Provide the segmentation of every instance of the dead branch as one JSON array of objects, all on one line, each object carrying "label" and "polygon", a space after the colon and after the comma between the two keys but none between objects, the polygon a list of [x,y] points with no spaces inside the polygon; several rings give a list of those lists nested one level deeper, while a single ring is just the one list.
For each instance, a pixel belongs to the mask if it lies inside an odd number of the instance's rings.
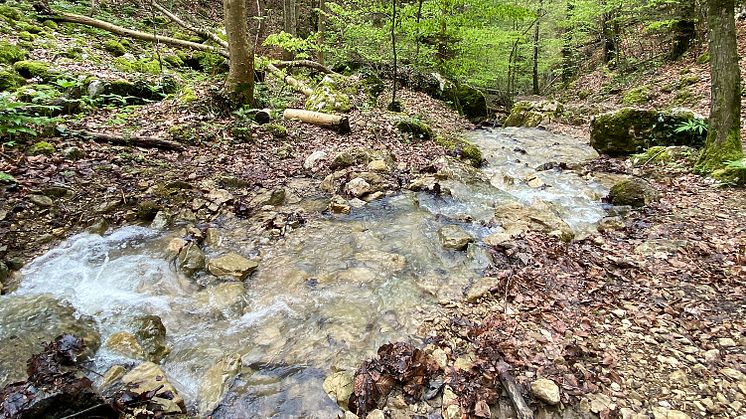
[{"label": "dead branch", "polygon": [[308,68],[327,74],[337,74],[329,68],[317,62],[309,60],[296,60],[294,61],[282,61],[274,63],[274,66],[279,69],[290,68],[303,67]]},{"label": "dead branch", "polygon": [[219,45],[223,48],[228,48],[228,43],[219,37],[215,34],[205,29],[201,28],[191,25],[184,21],[174,14],[156,2],[152,2],[153,6],[167,17],[180,26],[203,37],[207,38],[211,40]]},{"label": "dead branch", "polygon": [[155,148],[176,151],[184,151],[185,147],[181,144],[176,142],[153,137],[118,135],[91,132],[89,131],[71,131],[71,135],[101,143],[109,143],[114,145],[133,146],[148,148]]},{"label": "dead branch", "polygon": [[522,396],[521,392],[516,383],[514,378],[509,374],[509,365],[503,361],[500,361],[497,366],[498,374],[501,383],[509,397],[514,407],[518,419],[534,419],[534,413],[528,406]]},{"label": "dead branch", "polygon": [[287,84],[294,90],[302,94],[307,97],[313,93],[313,89],[312,89],[300,81],[296,79],[282,71],[274,65],[270,63],[266,67],[270,72],[274,76],[279,78]]},{"label": "dead branch", "polygon": [[284,110],[283,117],[286,119],[295,119],[307,123],[336,130],[339,134],[345,134],[351,131],[348,117],[318,112],[299,109],[289,109]]},{"label": "dead branch", "polygon": [[129,29],[114,25],[108,22],[81,15],[61,12],[55,12],[41,4],[34,7],[48,15],[44,17],[54,21],[61,22],[75,23],[95,27],[121,36],[148,41],[160,42],[177,47],[185,48],[215,53],[227,58],[230,56],[226,50],[213,46],[167,37]]}]

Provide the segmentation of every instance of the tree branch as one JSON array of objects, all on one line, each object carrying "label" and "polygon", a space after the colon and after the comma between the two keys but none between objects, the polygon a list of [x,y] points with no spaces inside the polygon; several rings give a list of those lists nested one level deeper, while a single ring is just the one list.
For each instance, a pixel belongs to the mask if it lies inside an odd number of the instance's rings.
[{"label": "tree branch", "polygon": [[175,23],[183,27],[188,30],[211,40],[219,45],[223,48],[228,48],[228,43],[219,37],[215,34],[205,29],[193,26],[184,21],[177,16],[172,13],[156,2],[152,2],[153,6],[170,19]]},{"label": "tree branch", "polygon": [[309,60],[296,60],[294,61],[285,61],[275,62],[274,66],[279,69],[300,67],[304,67],[316,70],[323,73],[328,74],[337,74],[329,68],[317,62]]},{"label": "tree branch", "polygon": [[71,135],[91,140],[95,142],[103,142],[115,145],[134,146],[146,148],[156,148],[175,151],[184,151],[186,148],[181,144],[173,141],[152,137],[117,135],[98,133],[87,131],[71,131]]}]

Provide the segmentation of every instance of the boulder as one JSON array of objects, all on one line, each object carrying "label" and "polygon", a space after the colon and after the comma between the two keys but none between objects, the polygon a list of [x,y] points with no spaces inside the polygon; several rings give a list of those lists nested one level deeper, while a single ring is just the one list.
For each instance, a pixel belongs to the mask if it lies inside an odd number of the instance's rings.
[{"label": "boulder", "polygon": [[[157,404],[164,414],[181,414],[186,412],[184,400],[178,393],[172,384],[168,382],[165,372],[156,364],[151,362],[144,362],[133,369],[123,376],[121,380],[123,384],[127,385],[128,390],[138,395],[157,390],[157,394],[151,399],[151,402]],[[172,400],[162,396],[166,392],[170,392],[173,396]]]},{"label": "boulder", "polygon": [[28,197],[29,201],[39,207],[43,208],[47,208],[53,206],[53,201],[50,197],[42,195],[37,194],[33,194]]},{"label": "boulder", "polygon": [[661,111],[633,108],[624,108],[619,110],[598,115],[591,120],[591,146],[600,153],[612,156],[623,156],[637,153],[654,146],[688,146],[699,147],[703,145],[706,138],[706,132],[700,133],[696,131],[682,131],[677,129],[691,120],[703,120],[704,118],[689,110],[679,109],[668,111]]},{"label": "boulder", "polygon": [[105,345],[108,350],[119,355],[135,359],[144,360],[145,358],[144,350],[140,345],[135,336],[127,332],[118,332],[111,335],[107,340]]},{"label": "boulder", "polygon": [[617,183],[611,189],[609,193],[609,200],[613,205],[620,206],[642,207],[658,199],[659,195],[656,189],[647,181],[641,178],[630,178]]},{"label": "boulder", "polygon": [[199,405],[199,412],[204,416],[209,416],[225,396],[229,388],[231,383],[241,370],[242,366],[241,356],[238,354],[232,354],[221,359],[211,367],[206,372],[200,384],[199,394],[200,398]]},{"label": "boulder", "polygon": [[258,262],[246,258],[236,253],[232,252],[230,253],[208,261],[207,266],[208,271],[212,274],[219,277],[231,277],[238,280],[242,280],[249,274],[255,270],[258,266]]},{"label": "boulder", "polygon": [[91,356],[98,348],[100,344],[100,336],[95,327],[95,321],[87,316],[77,316],[73,307],[56,300],[49,295],[29,296],[19,296],[11,295],[4,298],[0,307],[0,343],[0,372],[0,387],[12,382],[20,381],[26,378],[26,360],[33,355],[42,351],[45,343],[52,342],[57,337],[66,332],[82,339],[87,348],[82,357]]},{"label": "boulder", "polygon": [[510,114],[506,119],[504,123],[504,127],[528,127],[530,128],[537,127],[544,122],[550,122],[560,117],[564,111],[564,107],[561,103],[554,101],[519,101],[514,104]]},{"label": "boulder", "polygon": [[531,231],[536,231],[545,233],[559,238],[565,241],[573,240],[574,234],[572,230],[554,211],[549,205],[544,202],[537,202],[530,206],[525,206],[517,202],[509,202],[495,207],[495,221],[501,225],[506,234],[510,236],[514,236]]},{"label": "boulder", "polygon": [[166,344],[166,329],[162,322],[161,318],[155,315],[144,315],[136,318],[133,322],[135,329],[135,335],[144,352],[147,359],[154,362],[159,362],[169,354],[170,350]]},{"label": "boulder", "polygon": [[449,103],[460,113],[472,121],[479,121],[489,118],[489,114],[486,97],[483,92],[471,86],[465,84],[449,83],[444,83],[441,98],[445,100]]},{"label": "boulder", "polygon": [[560,391],[558,385],[551,380],[543,378],[531,383],[531,391],[534,397],[550,405],[557,405],[560,401]]},{"label": "boulder", "polygon": [[446,249],[461,250],[465,249],[468,244],[474,241],[474,237],[460,227],[455,225],[449,225],[440,229],[438,233],[441,243]]},{"label": "boulder", "polygon": [[353,372],[349,371],[338,371],[326,377],[323,383],[323,389],[332,400],[345,410],[347,410],[349,399],[354,389],[353,386]]},{"label": "boulder", "polygon": [[319,166],[320,162],[327,157],[327,153],[321,150],[317,150],[309,155],[305,160],[303,166],[307,170],[311,170]]},{"label": "boulder", "polygon": [[374,188],[364,179],[360,177],[356,177],[349,182],[345,185],[345,192],[354,197],[358,198],[363,196],[374,191]]},{"label": "boulder", "polygon": [[[195,242],[187,242],[180,250],[178,256],[178,266],[181,272],[187,275],[192,275],[198,271],[202,270],[205,266],[205,255]],[[172,240],[169,244],[170,249],[172,245],[176,245],[179,243]]]}]

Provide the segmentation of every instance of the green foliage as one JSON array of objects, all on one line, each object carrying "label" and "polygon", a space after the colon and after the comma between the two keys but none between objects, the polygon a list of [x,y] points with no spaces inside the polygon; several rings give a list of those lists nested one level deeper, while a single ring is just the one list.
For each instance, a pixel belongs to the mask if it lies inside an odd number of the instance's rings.
[{"label": "green foliage", "polygon": [[698,136],[703,136],[707,133],[708,129],[708,125],[707,121],[703,119],[694,118],[686,121],[677,126],[674,131],[676,133],[685,133],[694,134]]},{"label": "green foliage", "polygon": [[53,106],[41,105],[23,102],[12,101],[9,94],[0,94],[0,138],[11,140],[34,137],[38,135],[39,130],[54,125],[58,119],[44,116],[48,111],[58,109]]},{"label": "green foliage", "polygon": [[16,179],[13,176],[1,171],[0,172],[0,183],[4,183],[11,184],[16,183]]},{"label": "green foliage", "polygon": [[46,141],[41,141],[34,144],[27,149],[27,154],[32,155],[44,155],[49,156],[55,153],[56,151],[55,147],[50,143]]},{"label": "green foliage", "polygon": [[279,47],[286,51],[291,52],[297,59],[304,59],[311,58],[312,53],[320,49],[314,36],[311,36],[306,39],[296,37],[281,30],[281,32],[269,35],[262,44],[265,46],[270,46]]},{"label": "green foliage", "polygon": [[21,85],[25,80],[14,72],[4,71],[0,71],[0,92],[6,91],[10,91]]}]

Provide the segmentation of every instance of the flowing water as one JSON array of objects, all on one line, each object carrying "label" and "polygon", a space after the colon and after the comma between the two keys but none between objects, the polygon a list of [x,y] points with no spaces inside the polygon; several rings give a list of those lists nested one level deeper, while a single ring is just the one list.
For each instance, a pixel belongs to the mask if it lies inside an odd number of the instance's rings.
[{"label": "flowing water", "polygon": [[[608,190],[570,171],[541,170],[546,163],[575,164],[596,156],[594,151],[577,140],[537,130],[511,129],[474,132],[471,139],[489,160],[480,171],[454,165],[449,179],[443,182],[452,196],[435,196],[426,192],[405,192],[373,202],[345,216],[320,216],[276,241],[253,240],[247,220],[228,219],[215,226],[222,240],[205,249],[208,258],[229,251],[262,258],[258,269],[245,283],[209,284],[205,289],[177,271],[164,249],[173,232],[159,232],[136,226],[123,227],[104,236],[81,233],[24,267],[20,289],[0,299],[0,304],[38,294],[49,294],[72,305],[80,316],[94,317],[102,342],[117,331],[132,331],[133,318],[146,314],[159,316],[166,327],[170,354],[160,362],[168,377],[194,411],[204,408],[204,378],[212,366],[226,359],[241,359],[242,369],[215,413],[215,417],[336,417],[338,408],[322,391],[323,378],[332,370],[353,369],[385,342],[411,337],[441,299],[458,298],[469,284],[479,278],[489,259],[479,240],[495,230],[488,223],[497,204],[518,201],[528,205],[543,200],[578,234],[589,232],[606,213],[599,200]],[[437,231],[447,224],[458,224],[478,239],[464,252],[443,249]],[[103,347],[95,355],[95,369],[102,372],[113,364],[130,364],[134,362]],[[542,180],[539,186],[527,184],[533,177]]]}]

